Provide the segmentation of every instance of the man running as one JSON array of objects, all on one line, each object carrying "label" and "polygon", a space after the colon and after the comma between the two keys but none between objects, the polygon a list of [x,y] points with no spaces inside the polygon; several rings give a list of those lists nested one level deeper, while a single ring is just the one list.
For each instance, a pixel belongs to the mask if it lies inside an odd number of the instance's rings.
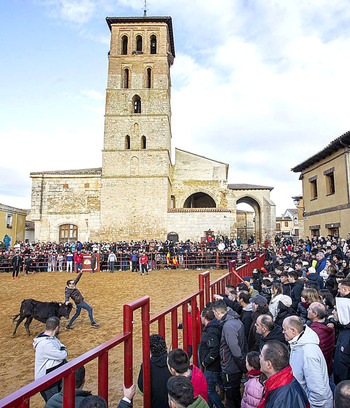
[{"label": "man running", "polygon": [[82,272],[80,272],[75,280],[68,280],[67,285],[65,289],[65,303],[68,304],[71,297],[75,303],[76,307],[76,311],[66,327],[66,329],[73,329],[71,326],[75,320],[80,314],[82,309],[88,310],[89,317],[91,322],[91,326],[95,328],[101,327],[94,321],[93,316],[93,310],[91,306],[84,301],[84,298],[80,291],[76,287],[76,286],[82,275]]}]

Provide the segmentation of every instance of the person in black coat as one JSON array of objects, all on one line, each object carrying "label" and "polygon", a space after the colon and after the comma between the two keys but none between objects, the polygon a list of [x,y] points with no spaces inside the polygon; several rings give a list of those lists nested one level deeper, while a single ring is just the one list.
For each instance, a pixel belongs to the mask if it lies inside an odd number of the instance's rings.
[{"label": "person in black coat", "polygon": [[[344,315],[342,323],[338,323],[339,335],[336,344],[334,356],[334,380],[335,384],[345,380],[350,380],[350,321],[346,316],[348,311],[349,305],[338,302],[337,307],[338,314],[343,308],[343,315]],[[350,299],[350,279],[345,279],[339,282],[339,291],[341,298]],[[334,320],[329,319],[329,321],[335,324]]]},{"label": "person in black coat", "polygon": [[21,256],[18,253],[14,256],[13,257],[11,263],[13,268],[12,277],[12,279],[18,278],[19,271],[21,266],[22,266],[23,261]]},{"label": "person in black coat", "polygon": [[259,351],[261,351],[263,347],[266,343],[270,341],[275,340],[279,341],[285,344],[287,344],[281,327],[275,324],[274,324],[273,320],[271,316],[264,314],[266,315],[261,315],[257,318],[256,323],[256,327],[257,333],[259,333],[261,337],[260,338]]},{"label": "person in black coat", "polygon": [[204,375],[207,381],[208,389],[208,397],[209,407],[214,405],[218,408],[222,408],[224,407],[215,388],[220,379],[221,373],[220,355],[221,333],[221,328],[218,321],[215,318],[213,310],[210,308],[205,307],[202,311],[201,316],[201,321],[204,326],[203,332],[201,338],[199,350],[199,357],[200,365],[204,367]]},{"label": "person in black coat", "polygon": [[[150,364],[151,388],[151,408],[168,408],[167,382],[171,375],[167,363],[167,351],[166,344],[162,336],[158,334],[154,334],[150,336],[150,349],[151,353]],[[141,366],[138,378],[138,388],[142,395],[143,393],[143,364]]]},{"label": "person in black coat", "polygon": [[298,280],[298,276],[297,272],[293,271],[289,271],[291,272],[288,272],[288,277],[289,283],[291,287],[291,293],[290,297],[292,298],[292,306],[294,310],[296,310],[300,301],[301,301],[301,292],[303,291],[304,287],[304,282],[300,280]]},{"label": "person in black coat", "polygon": [[242,311],[240,315],[240,319],[242,322],[245,328],[245,333],[246,339],[248,339],[249,333],[252,323],[252,303],[249,302],[250,297],[248,293],[248,292],[243,291],[239,293],[238,300],[239,303],[242,308]]}]

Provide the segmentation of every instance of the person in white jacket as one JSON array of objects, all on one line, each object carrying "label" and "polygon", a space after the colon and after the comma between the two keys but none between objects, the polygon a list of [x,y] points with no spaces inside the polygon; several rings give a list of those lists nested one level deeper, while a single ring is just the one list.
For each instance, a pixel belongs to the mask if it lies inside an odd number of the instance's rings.
[{"label": "person in white jacket", "polygon": [[[67,355],[68,355],[66,347],[60,342],[56,336],[59,332],[60,326],[60,321],[58,317],[53,316],[48,318],[46,322],[46,330],[35,338],[33,342],[33,346],[35,350],[35,380],[39,379],[56,368],[57,368],[66,362]],[[61,387],[61,382],[58,382],[40,392],[46,403],[51,396],[60,391]]]},{"label": "person in white jacket", "polygon": [[329,384],[329,380],[326,362],[322,352],[319,346],[319,337],[310,327],[304,326],[300,318],[296,316],[292,316],[286,318],[283,322],[283,332],[287,341],[289,342],[291,350],[290,359],[290,364],[292,368],[293,374],[304,390],[310,403],[311,408],[333,408],[333,396]]},{"label": "person in white jacket", "polygon": [[279,311],[279,302],[281,301],[286,304],[289,304],[289,307],[292,303],[292,299],[288,296],[283,294],[283,287],[281,283],[273,283],[271,289],[272,297],[269,304],[269,310],[272,315],[273,319],[273,321],[275,321]]}]

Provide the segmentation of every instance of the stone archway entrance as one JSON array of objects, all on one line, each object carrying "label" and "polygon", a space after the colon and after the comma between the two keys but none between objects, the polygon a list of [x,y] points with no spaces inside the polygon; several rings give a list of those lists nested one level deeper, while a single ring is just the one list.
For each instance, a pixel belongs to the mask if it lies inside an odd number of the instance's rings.
[{"label": "stone archway entrance", "polygon": [[[248,196],[244,196],[237,200],[236,205],[244,203],[249,205],[254,211],[254,216],[249,210],[244,214],[240,214],[238,209],[237,212],[237,235],[243,240],[241,241],[246,243],[251,236],[254,236],[255,242],[262,242],[262,235],[261,208],[258,202],[253,198]],[[244,211],[241,212],[244,213]]]},{"label": "stone archway entrance", "polygon": [[201,192],[198,192],[191,195],[186,199],[184,204],[184,208],[216,208],[216,205],[215,201],[212,197],[205,193]]}]

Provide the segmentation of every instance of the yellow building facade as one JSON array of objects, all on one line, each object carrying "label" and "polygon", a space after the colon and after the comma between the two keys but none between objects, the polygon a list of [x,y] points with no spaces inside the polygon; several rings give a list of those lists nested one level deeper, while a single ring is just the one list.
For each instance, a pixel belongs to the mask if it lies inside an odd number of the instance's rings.
[{"label": "yellow building facade", "polygon": [[27,212],[26,210],[20,209],[2,204],[0,204],[0,240],[2,241],[6,233],[11,239],[11,246],[13,245],[18,241],[25,241],[25,227]]},{"label": "yellow building facade", "polygon": [[308,236],[312,235],[323,236],[329,235],[336,236],[345,237],[350,230],[350,193],[349,170],[350,132],[348,132],[333,141],[321,151],[312,156],[291,170],[294,172],[300,172],[300,178],[302,182],[303,197],[304,232],[304,236]]}]

